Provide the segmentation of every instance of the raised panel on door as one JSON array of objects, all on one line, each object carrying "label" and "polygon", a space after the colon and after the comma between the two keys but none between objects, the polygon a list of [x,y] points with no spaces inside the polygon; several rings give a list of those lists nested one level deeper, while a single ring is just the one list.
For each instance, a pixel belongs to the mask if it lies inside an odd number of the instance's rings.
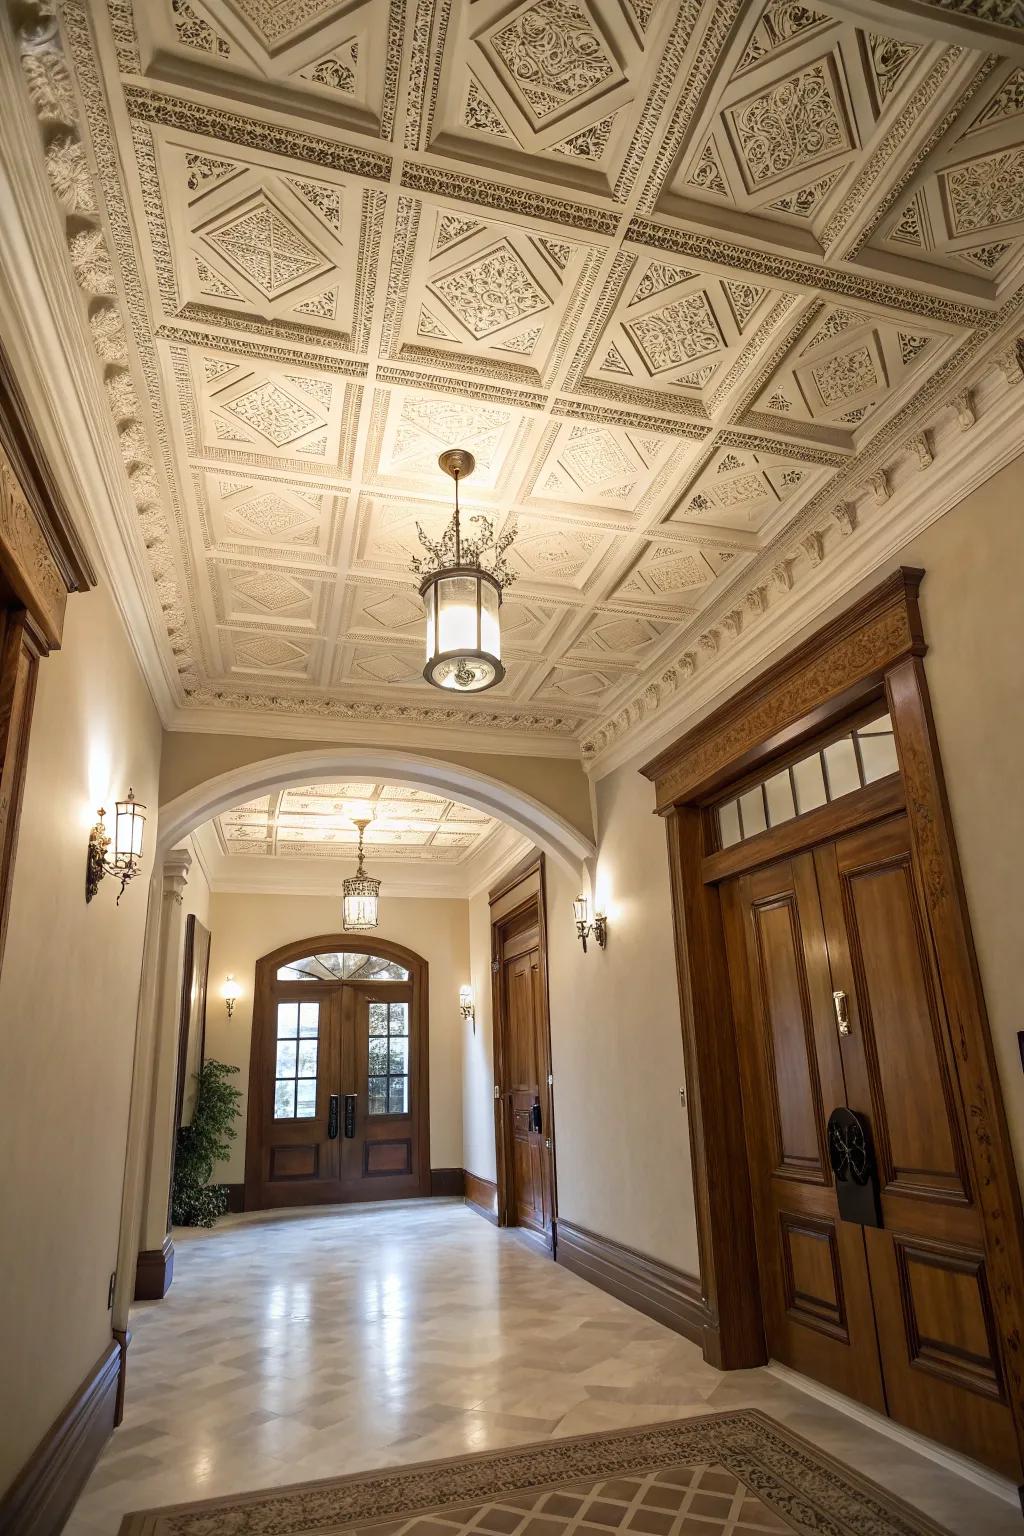
[{"label": "raised panel on door", "polygon": [[266,1019],[262,1049],[261,1113],[262,1117],[261,1179],[264,1202],[270,1206],[322,1199],[324,1188],[337,1179],[337,1147],[329,1136],[329,1108],[337,1055],[337,1027],[332,996],[325,993],[318,996],[300,995],[276,997]]},{"label": "raised panel on door", "polygon": [[930,933],[912,861],[906,817],[900,816],[818,848],[815,859],[834,987],[847,995],[849,1033],[838,1035],[851,1108],[867,1116],[879,1166],[883,1226],[864,1230],[885,1387],[892,1417],[1017,1478],[1019,1462],[996,1344],[985,1258],[983,1224],[972,1194],[954,1084],[956,1064],[936,972]]},{"label": "raised panel on door", "polygon": [[773,1357],[879,1410],[884,1407],[862,1232],[840,1221],[826,1146],[826,1122],[831,1109],[846,1102],[841,1063],[831,1027],[831,983],[812,858],[806,853],[722,886],[722,906],[739,1046],[745,1127],[754,1199],[755,1231],[768,1346]]}]

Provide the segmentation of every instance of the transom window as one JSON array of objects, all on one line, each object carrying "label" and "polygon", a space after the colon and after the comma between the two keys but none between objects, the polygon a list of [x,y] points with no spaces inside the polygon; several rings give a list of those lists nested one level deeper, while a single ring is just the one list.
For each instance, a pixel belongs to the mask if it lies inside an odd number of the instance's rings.
[{"label": "transom window", "polygon": [[312,955],[291,962],[278,968],[276,975],[278,981],[296,981],[385,980],[408,981],[410,972],[394,960],[363,953],[354,953],[346,951]]},{"label": "transom window", "polygon": [[274,1119],[314,1119],[317,1111],[317,1080],[320,1004],[314,1001],[305,1002],[278,1002],[277,1007],[277,1026],[274,1113]]},{"label": "transom window", "polygon": [[717,807],[720,847],[728,848],[866,786],[899,770],[891,717],[886,714],[815,751]]},{"label": "transom window", "polygon": [[409,1003],[372,1001],[369,1005],[368,1078],[368,1111],[370,1115],[403,1114],[409,1111]]}]

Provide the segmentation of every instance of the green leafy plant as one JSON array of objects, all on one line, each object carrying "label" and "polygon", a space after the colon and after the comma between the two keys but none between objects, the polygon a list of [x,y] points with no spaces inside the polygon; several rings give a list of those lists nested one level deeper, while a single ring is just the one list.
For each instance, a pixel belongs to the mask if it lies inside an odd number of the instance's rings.
[{"label": "green leafy plant", "polygon": [[227,1188],[209,1183],[216,1162],[224,1159],[237,1135],[235,1123],[242,1094],[228,1079],[240,1069],[211,1058],[204,1063],[197,1077],[197,1096],[191,1123],[178,1130],[172,1194],[172,1221],[176,1226],[211,1227],[227,1208]]}]

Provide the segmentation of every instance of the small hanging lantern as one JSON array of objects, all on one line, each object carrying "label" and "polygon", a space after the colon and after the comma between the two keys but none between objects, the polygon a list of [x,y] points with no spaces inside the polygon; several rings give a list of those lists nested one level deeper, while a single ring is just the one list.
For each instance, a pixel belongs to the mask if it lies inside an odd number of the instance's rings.
[{"label": "small hanging lantern", "polygon": [[358,830],[358,855],[357,874],[343,880],[343,929],[350,932],[370,931],[378,927],[378,904],[381,881],[364,874],[364,833],[372,818],[360,816],[352,818]]},{"label": "small hanging lantern", "polygon": [[[464,539],[460,525],[459,482],[475,469],[474,456],[464,449],[450,449],[439,455],[439,466],[455,481],[455,505],[453,517],[440,541],[431,541],[417,523],[418,536],[429,557],[415,557],[411,568],[423,578],[420,589],[427,616],[425,679],[436,687],[464,693],[484,691],[500,682],[506,674],[501,661],[500,610],[502,591],[515,577],[502,560],[515,535],[514,526],[495,538],[492,520],[477,515],[469,521],[478,529],[473,537]],[[488,569],[481,562],[488,551],[491,556]]]}]

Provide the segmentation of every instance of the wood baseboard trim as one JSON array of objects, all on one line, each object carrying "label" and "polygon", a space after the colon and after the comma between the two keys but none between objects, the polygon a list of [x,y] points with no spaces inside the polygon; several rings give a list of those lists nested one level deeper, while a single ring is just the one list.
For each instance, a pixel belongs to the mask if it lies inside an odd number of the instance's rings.
[{"label": "wood baseboard trim", "polygon": [[557,1262],[609,1294],[700,1345],[704,1345],[709,1318],[698,1278],[558,1217],[555,1253]]},{"label": "wood baseboard trim", "polygon": [[430,1173],[430,1194],[434,1197],[463,1197],[465,1193],[465,1171],[461,1168],[431,1168]]},{"label": "wood baseboard trim", "polygon": [[122,1347],[114,1338],[30,1458],[0,1503],[0,1530],[13,1536],[58,1536],[113,1429],[123,1357]]},{"label": "wood baseboard trim", "polygon": [[134,1301],[163,1299],[172,1283],[173,1273],[174,1247],[169,1233],[159,1250],[145,1250],[139,1253],[137,1260]]},{"label": "wood baseboard trim", "polygon": [[464,1187],[466,1204],[497,1226],[498,1223],[498,1195],[496,1183],[464,1170]]}]

